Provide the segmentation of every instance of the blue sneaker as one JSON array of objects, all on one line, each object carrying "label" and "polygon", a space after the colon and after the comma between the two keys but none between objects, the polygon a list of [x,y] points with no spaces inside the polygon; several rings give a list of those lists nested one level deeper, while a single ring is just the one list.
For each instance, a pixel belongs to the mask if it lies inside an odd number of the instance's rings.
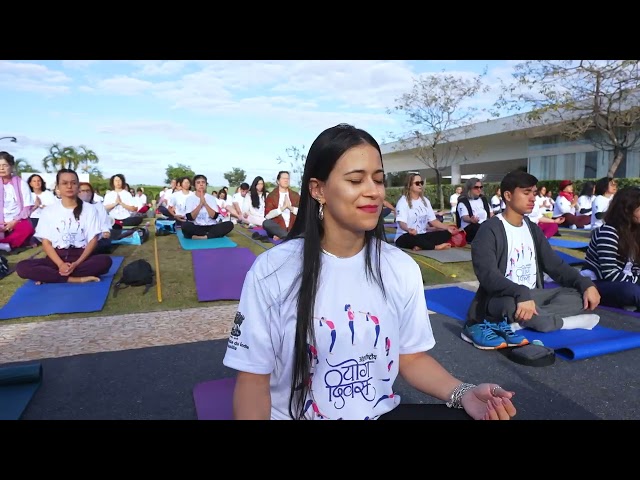
[{"label": "blue sneaker", "polygon": [[465,341],[472,344],[477,348],[485,350],[506,348],[507,344],[502,336],[495,334],[498,327],[495,323],[491,323],[484,319],[484,322],[482,323],[464,327],[461,333],[461,338]]},{"label": "blue sneaker", "polygon": [[495,325],[494,329],[495,333],[504,339],[509,347],[523,346],[529,344],[529,340],[522,335],[517,333],[512,330],[509,324],[505,319],[499,323]]}]

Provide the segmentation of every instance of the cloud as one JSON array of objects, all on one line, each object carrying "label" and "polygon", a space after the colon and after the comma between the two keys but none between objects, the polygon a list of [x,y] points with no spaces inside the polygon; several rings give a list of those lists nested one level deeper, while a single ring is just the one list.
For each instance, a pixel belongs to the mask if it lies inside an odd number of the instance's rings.
[{"label": "cloud", "polygon": [[102,93],[129,96],[139,95],[148,91],[153,87],[154,83],[123,75],[98,81],[95,87],[82,86],[79,90],[86,92]]},{"label": "cloud", "polygon": [[70,91],[70,87],[66,84],[73,80],[62,72],[50,69],[46,66],[33,63],[4,61],[0,60],[0,88],[18,91],[31,92],[46,94],[62,94]]},{"label": "cloud", "polygon": [[98,62],[98,60],[63,60],[62,63],[63,68],[67,69],[78,70],[82,70],[86,69],[90,66]]},{"label": "cloud", "polygon": [[139,68],[139,69],[133,73],[138,76],[166,76],[178,74],[180,72],[184,69],[188,62],[184,61],[170,61],[148,60],[137,60],[135,61],[128,62]]},{"label": "cloud", "polygon": [[208,135],[196,133],[190,131],[182,125],[171,121],[139,120],[141,121],[121,122],[111,125],[104,125],[98,126],[97,131],[103,134],[108,134],[116,136],[137,136],[147,134],[160,136],[164,139],[169,139],[193,143],[208,145],[213,143],[214,139]]}]

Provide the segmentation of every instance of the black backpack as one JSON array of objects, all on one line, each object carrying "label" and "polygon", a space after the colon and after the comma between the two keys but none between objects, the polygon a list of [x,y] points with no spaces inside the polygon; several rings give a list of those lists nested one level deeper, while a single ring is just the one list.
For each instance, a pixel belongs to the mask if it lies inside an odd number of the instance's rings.
[{"label": "black backpack", "polygon": [[153,284],[155,274],[150,264],[145,259],[138,259],[126,265],[123,270],[121,278],[114,286],[114,297],[116,297],[119,290],[126,288],[129,286],[145,286],[143,295],[147,293],[150,288]]}]

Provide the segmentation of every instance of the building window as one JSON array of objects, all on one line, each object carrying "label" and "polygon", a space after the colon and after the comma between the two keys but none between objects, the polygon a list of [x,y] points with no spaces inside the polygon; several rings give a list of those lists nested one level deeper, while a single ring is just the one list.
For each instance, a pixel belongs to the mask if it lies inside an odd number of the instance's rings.
[{"label": "building window", "polygon": [[597,170],[598,152],[596,151],[586,152],[585,156],[584,179],[593,179],[597,178]]}]

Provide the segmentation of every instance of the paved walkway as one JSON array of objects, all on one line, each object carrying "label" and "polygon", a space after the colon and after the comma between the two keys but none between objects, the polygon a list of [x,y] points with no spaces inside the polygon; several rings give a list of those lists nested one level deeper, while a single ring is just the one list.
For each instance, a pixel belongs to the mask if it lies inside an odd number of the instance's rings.
[{"label": "paved walkway", "polygon": [[[238,303],[223,305],[168,311],[129,314],[125,315],[68,319],[4,325],[0,324],[0,364],[94,353],[126,350],[140,348],[188,343],[227,338],[230,332]],[[478,282],[460,282],[451,284],[427,286],[426,289],[456,286],[476,291]]]},{"label": "paved walkway", "polygon": [[93,353],[125,350],[155,346],[171,345],[227,338],[231,329],[237,308],[237,303],[224,305],[170,311],[141,313],[113,316],[82,318],[4,325],[0,325],[0,364]]}]

